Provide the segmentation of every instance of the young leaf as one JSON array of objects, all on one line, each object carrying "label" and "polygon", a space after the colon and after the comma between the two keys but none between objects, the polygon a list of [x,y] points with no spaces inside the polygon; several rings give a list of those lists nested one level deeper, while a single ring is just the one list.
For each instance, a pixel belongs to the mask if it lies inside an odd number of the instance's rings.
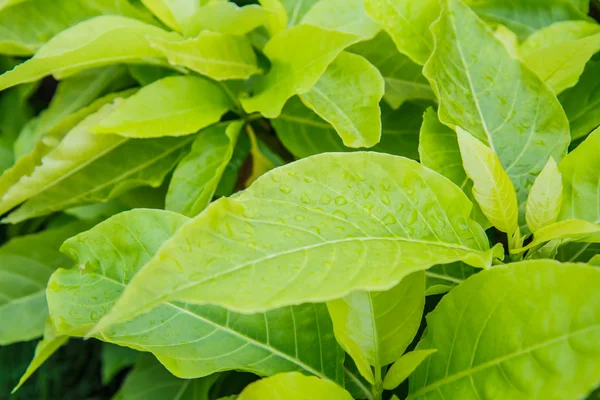
[{"label": "young leaf", "polygon": [[402,105],[406,100],[435,100],[435,96],[429,83],[422,73],[422,66],[415,63],[408,57],[397,51],[396,47],[394,43],[387,33],[381,32],[371,40],[358,43],[349,48],[348,51],[358,54],[364,57],[379,70],[385,81],[385,90],[384,99],[392,108],[396,109]]},{"label": "young leaf", "polygon": [[470,134],[457,126],[458,141],[465,171],[473,183],[473,195],[487,219],[499,230],[508,234],[509,238],[518,231],[518,208],[516,194],[512,183],[499,161],[495,152]]},{"label": "young leaf", "polygon": [[464,262],[457,262],[449,264],[433,266],[425,272],[426,280],[426,296],[441,294],[448,292],[454,287],[460,284],[470,276],[478,272],[479,270],[463,263]]},{"label": "young leaf", "polygon": [[203,31],[196,38],[188,39],[153,37],[148,39],[152,47],[167,59],[171,64],[185,67],[216,80],[239,79],[245,79],[259,72],[254,51],[247,37],[215,32]]},{"label": "young leaf", "polygon": [[[264,48],[264,52],[271,62],[271,68],[266,75],[257,79],[254,96],[247,98],[242,98],[241,102],[246,112],[261,112],[266,118],[276,118],[280,113],[286,101],[295,94],[305,93],[311,89],[328,67],[345,48],[358,41],[359,37],[350,34],[328,30],[313,25],[299,25],[281,32],[271,39]],[[319,43],[319,46],[300,46],[304,43]]]},{"label": "young leaf", "polygon": [[527,223],[532,232],[536,233],[539,229],[556,222],[560,212],[562,204],[563,193],[562,176],[553,158],[550,158],[542,171],[535,180],[530,192],[526,205],[526,217]]},{"label": "young leaf", "polygon": [[424,70],[424,74],[430,81],[440,100],[439,115],[440,121],[453,128],[461,127],[491,148],[497,154],[502,166],[510,178],[517,193],[519,208],[519,223],[526,232],[525,217],[525,205],[530,187],[551,155],[558,163],[565,155],[570,139],[568,121],[555,95],[538,77],[510,55],[503,44],[495,37],[493,31],[484,23],[460,0],[443,0],[443,15],[432,27],[437,45]]},{"label": "young leaf", "polygon": [[232,156],[243,122],[234,122],[230,124],[219,124],[207,129],[199,134],[193,144],[191,152],[180,161],[172,176],[166,199],[166,209],[191,217],[198,215],[211,201],[222,175]]},{"label": "young leaf", "polygon": [[47,283],[50,276],[57,268],[71,264],[70,260],[61,254],[58,250],[63,241],[84,229],[86,224],[75,223],[60,229],[54,229],[35,234],[18,237],[8,242],[0,248],[0,319],[7,322],[0,325],[0,345],[7,345],[12,343],[31,340],[42,335],[48,313],[47,309],[45,292]]},{"label": "young leaf", "polygon": [[418,64],[423,65],[429,57],[433,49],[433,39],[429,27],[439,16],[440,10],[438,0],[422,0],[418,1],[406,0],[364,0],[366,9],[369,15],[379,23],[388,33],[394,41],[399,51],[405,54]]},{"label": "young leaf", "polygon": [[303,16],[301,23],[304,24],[315,25],[323,28],[351,34],[367,39],[371,38],[376,35],[380,28],[376,22],[367,15],[363,0],[320,0]]},{"label": "young leaf", "polygon": [[170,28],[175,30],[182,31],[181,26],[184,21],[195,13],[201,5],[202,1],[194,0],[141,0],[144,5],[159,19]]},{"label": "young leaf", "polygon": [[434,349],[430,349],[426,350],[415,350],[404,355],[393,364],[388,371],[383,382],[383,388],[387,390],[393,390],[406,380],[413,371],[430,355],[437,351]]},{"label": "young leaf", "polygon": [[487,22],[493,25],[502,24],[517,34],[520,40],[524,40],[531,34],[540,29],[561,21],[576,20],[581,20],[586,19],[585,14],[572,4],[571,0],[512,0],[508,2],[504,0],[466,0],[466,3],[482,18]]},{"label": "young leaf", "polygon": [[[173,34],[151,25],[133,19],[117,16],[100,16],[83,22],[61,32],[39,49],[35,56],[0,76],[0,90],[22,83],[36,81],[48,75],[59,73],[65,75],[88,68],[122,62],[138,62],[150,58],[160,58],[162,54],[150,46],[147,38],[162,38],[167,41]],[[115,46],[116,41],[119,45]]]},{"label": "young leaf", "polygon": [[114,377],[126,368],[134,365],[140,356],[140,352],[128,348],[106,343],[103,343],[102,350],[102,382],[104,385],[108,385]]},{"label": "young leaf", "polygon": [[41,166],[37,167],[31,175],[23,178],[9,189],[0,202],[0,213],[5,212],[26,200],[25,204],[6,218],[5,222],[15,223],[34,217],[84,204],[106,201],[117,197],[129,189],[146,185],[157,187],[161,184],[165,176],[179,160],[182,153],[194,140],[193,136],[181,138],[162,138],[150,140],[134,140],[114,135],[98,135],[89,132],[89,128],[93,127],[111,110],[111,106],[107,106],[98,112],[88,117],[71,131],[67,135],[59,145],[42,158]]},{"label": "young leaf", "polygon": [[421,164],[443,175],[459,186],[474,204],[472,218],[486,229],[490,227],[490,223],[473,197],[473,183],[468,177],[464,167],[457,138],[457,134],[449,128],[441,123],[435,110],[430,107],[423,116],[423,122],[420,130],[418,146],[419,157]]},{"label": "young leaf", "polygon": [[184,33],[189,37],[198,36],[203,30],[238,35],[243,35],[251,31],[264,24],[267,20],[269,16],[269,11],[261,6],[255,5],[248,5],[240,8],[236,4],[228,2],[212,2],[198,9],[186,22],[184,26]]},{"label": "young leaf", "polygon": [[560,94],[559,99],[568,117],[571,129],[571,136],[573,140],[583,138],[600,125],[600,82],[597,77],[600,76],[600,61],[590,60],[587,65],[577,84],[572,88]]},{"label": "young leaf", "polygon": [[331,153],[310,157],[276,169],[264,175],[243,193],[214,202],[201,214],[177,232],[136,276],[111,311],[95,329],[102,330],[118,321],[125,321],[155,307],[159,303],[176,299],[196,303],[213,303],[244,312],[253,312],[277,308],[285,305],[336,299],[356,290],[381,291],[389,289],[410,273],[426,269],[432,265],[462,260],[476,267],[487,268],[502,249],[489,249],[488,241],[482,228],[469,218],[471,203],[458,187],[436,173],[411,160],[383,154],[363,152],[359,153]]},{"label": "young leaf", "polygon": [[572,241],[586,241],[597,242],[600,238],[600,225],[580,220],[573,219],[569,220],[564,220],[543,227],[533,234],[535,239],[524,248],[519,250],[522,251],[534,247],[549,241],[556,240],[568,239]]},{"label": "young leaf", "polygon": [[415,336],[419,327],[423,311],[425,296],[425,277],[423,272],[418,272],[405,277],[396,287],[384,292],[355,292],[345,297],[328,302],[327,306],[332,319],[336,338],[345,350],[354,360],[361,374],[372,384],[376,384],[371,368],[372,365],[376,370],[394,362],[402,355]]},{"label": "young leaf", "polygon": [[174,76],[164,78],[144,87],[135,94],[124,101],[92,128],[92,132],[99,133],[117,134],[122,136],[136,138],[147,138],[169,136],[180,136],[192,134],[220,120],[222,116],[232,107],[231,101],[223,90],[216,84],[204,78],[192,76]]},{"label": "young leaf", "polygon": [[246,387],[238,397],[237,400],[274,400],[278,399],[295,400],[302,400],[306,399],[317,400],[352,400],[352,396],[348,392],[331,382],[314,377],[308,377],[298,373],[293,372],[291,373],[279,374],[272,377],[263,379],[253,383]]},{"label": "young leaf", "polygon": [[384,81],[377,69],[361,56],[343,51],[329,66],[325,72],[313,87],[307,92],[300,95],[301,100],[322,118],[334,127],[342,139],[345,146],[354,148],[361,147],[372,147],[380,141],[381,133],[381,127],[379,103],[384,93]]},{"label": "young leaf", "polygon": [[[97,336],[101,340],[153,353],[174,375],[186,378],[197,378],[225,370],[243,370],[265,376],[285,371],[299,371],[342,383],[344,353],[336,343],[331,322],[325,305],[311,304],[283,308],[269,312],[249,315],[239,314],[214,306],[196,306],[184,303],[164,303],[146,315],[103,332]],[[83,336],[111,307],[135,274],[155,255],[161,245],[188,221],[186,217],[166,211],[139,209],[122,213],[65,242],[61,250],[76,260],[79,268],[58,270],[52,277],[48,287],[48,300],[51,315],[58,331],[62,334],[72,336]]]},{"label": "young leaf", "polygon": [[51,321],[48,317],[45,323],[43,334],[43,339],[39,341],[36,347],[34,357],[21,377],[16,387],[11,391],[14,393],[35,373],[40,366],[68,341],[68,336],[57,335]]},{"label": "young leaf", "polygon": [[531,69],[558,94],[575,85],[583,71],[586,64],[594,54],[600,50],[600,24],[583,21],[565,21],[550,26],[534,33],[522,45],[520,51],[524,62]]},{"label": "young leaf", "polygon": [[[279,138],[287,149],[298,158],[302,158],[326,152],[347,152],[356,150],[345,146],[333,127],[305,106],[298,98],[294,97],[287,103],[279,117],[271,121]],[[381,102],[381,141],[370,150],[379,152],[404,156],[413,159],[418,159],[418,135],[421,122],[421,115],[426,107],[409,102],[395,111]]]},{"label": "young leaf", "polygon": [[96,0],[80,2],[74,2],[70,0],[42,0],[14,2],[10,7],[1,7],[5,0],[0,2],[0,53],[24,56],[32,55],[49,39],[66,29],[79,23],[99,15],[120,15],[133,18],[138,18],[142,15],[126,0]]},{"label": "young leaf", "polygon": [[408,400],[449,397],[459,393],[464,400],[498,397],[518,400],[583,398],[600,381],[600,360],[597,347],[600,319],[600,269],[580,264],[561,264],[555,261],[539,260],[512,264],[487,270],[473,276],[445,296],[427,319],[428,332],[416,348],[420,350],[437,349],[411,376]]},{"label": "young leaf", "polygon": [[563,193],[563,206],[558,220],[573,219],[579,219],[595,223],[600,223],[600,160],[597,155],[600,154],[600,128],[598,128],[581,144],[567,156],[559,166],[559,169],[563,177],[564,192]]},{"label": "young leaf", "polygon": [[[283,7],[286,15],[286,23],[285,27],[290,28],[300,23],[302,19],[306,14],[314,5],[321,0],[274,0],[280,3]],[[263,3],[267,3],[264,0]]]},{"label": "young leaf", "polygon": [[182,399],[205,400],[210,400],[209,393],[218,378],[218,374],[213,375],[198,379],[190,380],[180,379],[174,376],[168,371],[152,356],[147,354],[143,354],[135,365],[133,369],[127,376],[119,390],[113,398],[113,400],[128,400],[137,398],[141,398],[149,400],[178,400]]}]

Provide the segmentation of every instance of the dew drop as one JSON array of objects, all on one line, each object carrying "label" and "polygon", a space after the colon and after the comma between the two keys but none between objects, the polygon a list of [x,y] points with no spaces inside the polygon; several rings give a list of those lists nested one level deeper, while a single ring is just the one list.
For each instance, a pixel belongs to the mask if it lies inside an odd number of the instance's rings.
[{"label": "dew drop", "polygon": [[295,221],[300,222],[306,219],[305,218],[305,217],[301,215],[296,215],[294,218]]},{"label": "dew drop", "polygon": [[330,204],[332,199],[331,198],[329,195],[325,194],[324,194],[320,197],[319,202],[322,204],[326,205]]},{"label": "dew drop", "polygon": [[289,194],[292,190],[292,188],[290,186],[286,185],[280,185],[279,188],[281,192],[285,194]]},{"label": "dew drop", "polygon": [[381,199],[382,203],[386,205],[390,205],[391,203],[390,197],[386,194],[382,194]]},{"label": "dew drop", "polygon": [[392,225],[396,223],[397,222],[396,218],[392,213],[388,214],[384,217],[383,222],[386,225]]},{"label": "dew drop", "polygon": [[345,205],[347,202],[346,198],[342,196],[339,196],[335,198],[335,203],[338,205]]},{"label": "dew drop", "polygon": [[311,200],[309,196],[305,193],[303,193],[301,197],[301,201],[306,204],[311,204]]}]

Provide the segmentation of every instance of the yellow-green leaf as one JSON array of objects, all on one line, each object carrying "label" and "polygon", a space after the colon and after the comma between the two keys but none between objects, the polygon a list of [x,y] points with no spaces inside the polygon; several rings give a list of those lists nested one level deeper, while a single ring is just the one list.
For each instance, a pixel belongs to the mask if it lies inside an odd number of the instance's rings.
[{"label": "yellow-green leaf", "polygon": [[526,206],[526,217],[527,223],[532,232],[535,233],[540,229],[557,221],[562,205],[563,193],[562,176],[554,159],[550,158],[548,162],[536,179],[530,191]]},{"label": "yellow-green leaf", "polygon": [[470,134],[457,126],[458,141],[465,171],[473,183],[473,195],[487,219],[499,230],[511,236],[518,231],[518,210],[516,194],[512,183],[502,166],[495,152]]},{"label": "yellow-green leaf", "polygon": [[168,136],[181,136],[194,133],[218,121],[232,106],[231,101],[221,87],[205,78],[190,76],[174,76],[164,78],[144,87],[134,95],[126,99],[105,117],[101,119],[99,124],[92,128],[92,132],[114,134],[135,138],[148,138]]},{"label": "yellow-green leaf", "polygon": [[554,240],[584,241],[596,242],[600,242],[600,225],[581,220],[571,219],[557,222],[543,227],[534,233],[533,241],[525,247],[514,252],[521,252],[547,242]]},{"label": "yellow-green leaf", "polygon": [[235,3],[229,2],[213,2],[199,8],[186,22],[184,26],[184,33],[188,36],[194,36],[199,35],[201,31],[206,30],[237,35],[243,35],[251,31],[264,24],[269,17],[269,11],[261,6],[255,5],[249,5],[242,7],[238,7]]},{"label": "yellow-green leaf", "polygon": [[175,30],[181,31],[181,24],[195,12],[200,6],[200,0],[141,0],[144,5],[158,18],[169,27]]},{"label": "yellow-green leaf", "polygon": [[393,390],[406,380],[413,371],[430,355],[436,352],[435,348],[426,350],[415,350],[404,355],[400,358],[391,366],[386,375],[383,382],[383,388],[387,390]]},{"label": "yellow-green leaf", "polygon": [[379,25],[366,13],[365,6],[363,0],[319,0],[315,5],[311,7],[301,20],[302,24],[316,25],[322,28],[343,32],[356,35],[366,39],[372,38],[380,29]]},{"label": "yellow-green leaf", "polygon": [[293,400],[352,400],[352,396],[346,391],[332,382],[314,377],[308,377],[296,372],[292,372],[277,375],[254,382],[247,386],[238,397],[237,400],[276,400],[280,399]]}]

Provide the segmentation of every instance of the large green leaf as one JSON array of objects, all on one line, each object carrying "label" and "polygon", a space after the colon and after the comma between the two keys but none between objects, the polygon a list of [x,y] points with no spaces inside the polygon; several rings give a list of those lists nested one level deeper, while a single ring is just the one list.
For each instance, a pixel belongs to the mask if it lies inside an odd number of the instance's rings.
[{"label": "large green leaf", "polygon": [[323,28],[353,34],[367,39],[373,37],[380,29],[379,25],[367,15],[363,0],[320,0],[302,17],[301,24],[317,25]]},{"label": "large green leaf", "polygon": [[558,218],[562,204],[563,193],[562,176],[554,160],[551,157],[548,162],[536,179],[530,192],[526,205],[526,217],[527,223],[532,232],[534,233],[545,226],[554,223]]},{"label": "large green leaf", "polygon": [[140,358],[132,370],[127,376],[118,392],[114,395],[113,400],[132,400],[142,398],[146,400],[210,400],[209,393],[218,378],[218,374],[198,379],[189,380],[185,379],[180,379],[174,376],[159,363],[153,356],[144,354]]},{"label": "large green leaf", "polygon": [[126,347],[122,347],[112,344],[104,343],[102,347],[102,381],[106,386],[125,368],[133,366],[140,357],[141,353]]},{"label": "large green leaf", "polygon": [[422,100],[435,100],[435,96],[429,83],[422,73],[422,66],[415,63],[408,57],[397,51],[395,44],[387,33],[381,32],[371,40],[358,43],[348,50],[363,56],[379,70],[385,81],[385,91],[384,98],[388,104],[394,108],[401,106],[405,101],[417,99]]},{"label": "large green leaf", "polygon": [[490,249],[483,229],[470,219],[471,203],[459,188],[445,178],[409,159],[384,154],[363,152],[359,153],[330,153],[310,157],[276,169],[264,175],[245,191],[230,198],[221,198],[175,234],[137,275],[108,315],[96,328],[101,330],[118,321],[124,321],[151,309],[162,302],[176,299],[196,303],[216,303],[234,310],[253,312],[306,302],[332,300],[357,290],[380,291],[389,289],[410,273],[440,264],[462,260],[476,267],[487,268],[501,248]]},{"label": "large green leaf", "polygon": [[574,140],[584,137],[600,125],[600,82],[597,77],[600,76],[600,61],[591,60],[587,65],[579,80],[578,84],[562,93],[559,97],[570,123],[572,140]]},{"label": "large green leaf", "polygon": [[317,400],[352,400],[352,396],[346,391],[340,387],[328,381],[319,379],[314,377],[308,377],[298,373],[287,373],[260,380],[249,385],[244,390],[237,398],[237,400],[276,400],[280,399],[293,400],[302,400],[306,399]]},{"label": "large green leaf", "polygon": [[456,133],[440,122],[437,113],[434,109],[429,108],[423,116],[423,122],[420,131],[418,145],[419,158],[423,165],[443,175],[459,186],[474,204],[472,215],[473,219],[480,223],[485,229],[489,228],[491,224],[482,212],[479,206],[475,201],[473,195],[473,183],[468,177],[463,166],[461,155]]},{"label": "large green leaf", "polygon": [[563,196],[563,206],[558,220],[571,219],[579,219],[596,223],[600,223],[600,159],[597,154],[600,154],[600,128],[594,131],[588,138],[566,157],[558,167],[563,177],[563,183],[564,187]]},{"label": "large green leaf", "polygon": [[[163,304],[144,316],[102,332],[97,337],[105,341],[153,353],[174,375],[187,378],[206,376],[222,370],[245,370],[261,375],[270,375],[284,371],[300,371],[343,383],[343,364],[344,354],[335,341],[332,325],[325,305],[307,305],[287,307],[269,312],[249,315],[233,313],[223,308],[172,302]],[[111,307],[135,274],[155,255],[161,245],[189,219],[181,215],[165,211],[139,209],[119,214],[66,242],[61,250],[76,260],[80,268],[58,270],[52,277],[48,287],[48,298],[50,312],[59,334],[82,337]]]},{"label": "large green leaf", "polygon": [[413,339],[420,325],[425,301],[425,277],[423,272],[417,272],[406,277],[396,287],[384,292],[355,292],[345,297],[328,302],[328,309],[332,319],[336,338],[349,355],[353,358],[360,372],[373,384],[381,384],[375,381],[370,365],[374,367],[375,371],[399,359]]},{"label": "large green leaf", "polygon": [[379,23],[389,34],[395,43],[399,51],[405,54],[418,64],[423,65],[429,57],[433,49],[433,39],[429,28],[432,22],[438,18],[440,10],[438,0],[364,0],[368,14]]},{"label": "large green leaf", "polygon": [[79,223],[75,223],[60,229],[47,230],[41,233],[19,237],[8,242],[0,248],[0,319],[6,322],[0,325],[0,345],[5,345],[16,342],[30,340],[43,335],[46,317],[48,313],[45,293],[46,285],[50,276],[57,268],[70,265],[71,261],[58,251],[63,241],[84,229],[86,225]]},{"label": "large green leaf", "polygon": [[138,18],[142,15],[126,0],[90,0],[79,2],[74,2],[70,0],[37,0],[33,1],[22,1],[18,4],[13,5],[4,9],[0,8],[0,53],[27,56],[33,54],[47,41],[62,31],[81,22],[100,15],[120,15],[133,18]]},{"label": "large green leaf", "polygon": [[145,185],[158,187],[166,176],[179,160],[183,151],[195,140],[193,136],[181,138],[162,138],[149,140],[137,139],[130,139],[115,135],[100,135],[92,133],[88,130],[94,126],[110,111],[112,106],[106,106],[98,112],[88,117],[67,134],[60,144],[42,158],[41,165],[34,170],[32,174],[21,179],[9,189],[0,202],[0,214],[25,201],[19,209],[8,216],[4,221],[14,223],[30,218],[73,207],[79,205],[106,201],[116,197],[130,189]]},{"label": "large green leaf", "polygon": [[[292,98],[286,105],[279,117],[271,121],[279,138],[287,149],[297,158],[301,158],[327,152],[347,152],[356,150],[345,146],[333,127],[309,109],[297,98]],[[421,115],[426,107],[417,104],[407,103],[398,109],[394,110],[382,103],[381,108],[381,121],[382,129],[381,141],[371,149],[374,151],[404,156],[413,159],[418,159],[418,151],[417,153],[419,129],[421,122]]]},{"label": "large green leaf", "polygon": [[410,400],[454,398],[458,393],[463,400],[497,398],[520,400],[540,399],[555,400],[582,398],[600,382],[600,352],[597,345],[600,339],[600,269],[580,264],[561,264],[554,261],[541,260],[523,262],[490,269],[472,277],[446,295],[427,319],[428,331],[419,344],[418,349],[438,349],[410,378]]},{"label": "large green leaf", "polygon": [[100,16],[85,21],[61,32],[39,49],[35,56],[0,76],[0,90],[22,83],[36,81],[48,75],[59,73],[64,76],[82,69],[122,62],[140,62],[147,59],[159,58],[163,55],[157,50],[151,47],[147,37],[168,39],[173,38],[173,34],[156,27],[137,20],[118,16]]},{"label": "large green leaf", "polygon": [[510,239],[514,234],[518,238],[518,212],[517,197],[512,183],[503,169],[495,152],[462,128],[457,127],[457,137],[465,171],[473,183],[473,195],[487,219],[499,230],[508,234]]},{"label": "large green leaf", "polygon": [[245,79],[259,72],[256,57],[249,40],[243,36],[207,31],[202,31],[196,38],[186,39],[155,37],[148,39],[154,49],[166,57],[171,64],[185,67],[216,80],[239,79]]},{"label": "large green leaf", "polygon": [[125,66],[117,65],[82,72],[59,83],[55,93],[47,109],[41,112],[39,116],[30,121],[20,134],[15,144],[15,151],[18,158],[31,152],[40,138],[58,128],[62,123],[76,112],[89,105],[98,98],[112,92],[120,90],[132,85],[133,81],[128,75]]},{"label": "large green leaf", "polygon": [[536,176],[543,168],[550,156],[558,162],[564,157],[570,138],[568,122],[564,112],[555,95],[538,77],[510,55],[503,44],[495,37],[493,32],[460,0],[444,0],[443,15],[432,27],[437,45],[424,70],[424,74],[430,81],[440,100],[439,117],[443,123],[454,128],[458,125],[492,148],[497,154],[504,169],[511,179],[516,190],[519,206],[519,223],[525,229],[525,205],[529,190]]},{"label": "large green leaf", "polygon": [[189,76],[174,76],[161,79],[145,87],[124,101],[92,128],[92,132],[114,134],[135,138],[147,138],[169,136],[180,136],[194,133],[220,120],[222,116],[233,106],[227,94],[215,83],[201,77]]},{"label": "large green leaf", "polygon": [[193,144],[191,152],[182,159],[173,173],[166,199],[166,209],[192,217],[198,214],[210,203],[222,176],[233,154],[237,139],[243,124],[242,122],[234,122],[230,124],[219,124],[207,129],[199,134]]},{"label": "large green leaf", "polygon": [[[328,30],[312,25],[299,25],[279,33],[266,44],[264,52],[271,62],[271,68],[265,76],[258,78],[254,92],[254,96],[247,98],[242,98],[242,104],[247,113],[260,111],[265,117],[276,118],[280,113],[286,101],[295,94],[305,93],[311,89],[328,67],[345,48],[358,41],[360,37],[350,34]],[[319,43],[319,46],[302,46],[303,43]]]},{"label": "large green leaf", "polygon": [[565,262],[582,262],[586,263],[590,261],[595,255],[600,254],[600,243],[578,242],[572,242],[574,243],[569,243],[560,247],[557,252],[556,259]]},{"label": "large green leaf", "polygon": [[561,21],[585,19],[585,14],[572,4],[572,0],[466,0],[466,3],[472,7],[478,14],[482,18],[492,25],[496,25],[500,24],[507,27],[518,35],[520,40],[524,40],[528,36],[537,30]]},{"label": "large green leaf", "polygon": [[184,26],[184,33],[188,36],[195,36],[199,35],[201,31],[206,30],[237,35],[243,35],[257,28],[267,21],[269,14],[269,10],[257,5],[249,5],[242,7],[238,7],[235,3],[229,2],[213,2],[201,7],[187,20]]},{"label": "large green leaf", "polygon": [[345,146],[354,148],[363,147],[372,147],[380,141],[381,133],[381,124],[379,103],[384,93],[384,82],[378,70],[361,56],[343,51],[329,66],[325,72],[313,87],[307,92],[300,95],[301,100],[322,118],[334,127],[342,139]]},{"label": "large green leaf", "polygon": [[594,54],[600,50],[600,24],[583,21],[565,21],[550,26],[534,33],[522,44],[520,52],[524,62],[531,69],[558,94],[576,84],[586,64]]}]

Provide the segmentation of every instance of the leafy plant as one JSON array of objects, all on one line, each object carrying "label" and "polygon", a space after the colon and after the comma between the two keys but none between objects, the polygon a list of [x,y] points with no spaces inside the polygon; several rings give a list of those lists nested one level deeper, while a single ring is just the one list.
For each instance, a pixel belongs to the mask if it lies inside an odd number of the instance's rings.
[{"label": "leafy plant", "polygon": [[[0,214],[4,215],[0,259],[0,350],[3,360],[20,351],[18,343],[40,338],[31,362],[16,385],[14,396],[78,398],[236,399],[593,399],[600,382],[600,97],[598,4],[583,0],[268,0],[236,2],[225,0],[88,0],[82,1],[0,0]],[[49,368],[83,368],[69,349],[95,351],[88,386],[66,390],[35,382]],[[93,338],[94,345],[66,344],[74,338]]]}]

